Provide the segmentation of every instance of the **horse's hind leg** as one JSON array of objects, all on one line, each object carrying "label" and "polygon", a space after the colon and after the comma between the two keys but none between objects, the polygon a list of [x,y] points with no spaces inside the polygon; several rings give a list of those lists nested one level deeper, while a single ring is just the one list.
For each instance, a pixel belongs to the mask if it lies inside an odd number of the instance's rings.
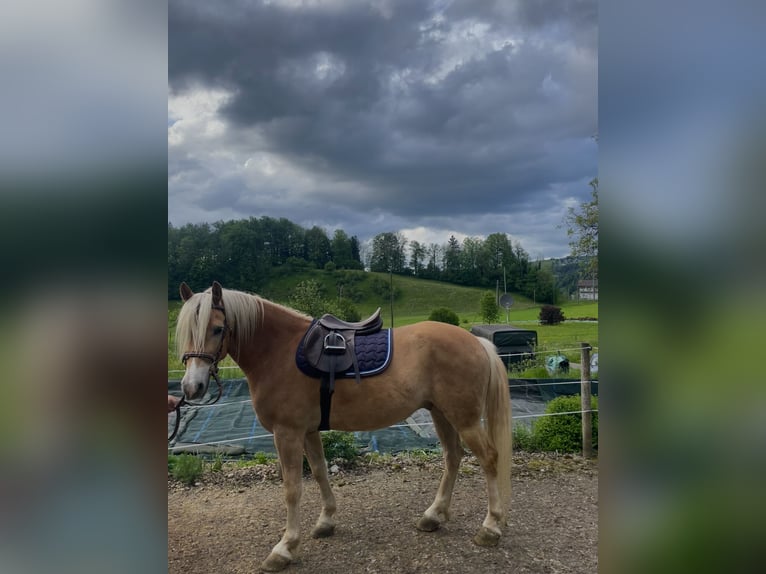
[{"label": "horse's hind leg", "polygon": [[295,560],[300,540],[300,514],[299,505],[302,492],[303,433],[293,429],[274,429],[274,442],[277,450],[282,471],[283,486],[287,511],[287,521],[285,531],[280,541],[272,550],[269,556],[261,565],[262,570],[269,572],[282,570]]},{"label": "horse's hind leg", "polygon": [[486,476],[488,499],[488,511],[481,528],[474,538],[476,544],[482,546],[493,546],[497,544],[501,535],[501,525],[504,520],[504,511],[498,481],[498,454],[495,448],[491,446],[486,432],[478,422],[475,426],[461,430],[460,435],[468,447],[478,459]]},{"label": "horse's hind leg", "polygon": [[417,529],[425,531],[433,531],[439,528],[441,524],[449,520],[449,509],[455,483],[460,465],[464,452],[460,442],[460,438],[456,430],[447,420],[441,412],[433,407],[431,414],[437,434],[442,445],[445,467],[435,499],[431,506],[427,509],[417,524]]},{"label": "horse's hind leg", "polygon": [[322,500],[322,509],[318,520],[311,533],[312,537],[317,538],[330,536],[334,533],[335,523],[333,518],[336,508],[335,498],[330,486],[320,433],[315,431],[307,434],[304,443],[305,452],[314,477],[319,486]]}]

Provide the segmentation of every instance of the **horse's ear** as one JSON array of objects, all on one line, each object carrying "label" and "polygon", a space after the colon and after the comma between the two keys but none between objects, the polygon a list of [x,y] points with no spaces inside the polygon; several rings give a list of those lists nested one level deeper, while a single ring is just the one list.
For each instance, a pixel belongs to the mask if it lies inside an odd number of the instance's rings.
[{"label": "horse's ear", "polygon": [[194,294],[190,287],[184,282],[182,282],[179,289],[182,300],[185,302],[191,298]]},{"label": "horse's ear", "polygon": [[213,305],[219,306],[223,306],[222,291],[222,287],[218,281],[214,281],[212,287],[212,294],[213,302],[212,300]]}]

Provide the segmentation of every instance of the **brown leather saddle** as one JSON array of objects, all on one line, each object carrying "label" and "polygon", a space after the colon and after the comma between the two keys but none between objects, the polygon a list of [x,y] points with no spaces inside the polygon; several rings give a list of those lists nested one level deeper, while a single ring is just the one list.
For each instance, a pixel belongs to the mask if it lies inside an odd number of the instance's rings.
[{"label": "brown leather saddle", "polygon": [[379,307],[369,318],[358,322],[347,322],[329,314],[325,314],[310,327],[303,339],[303,347],[305,358],[309,365],[321,373],[320,400],[322,415],[319,430],[329,430],[329,412],[331,399],[334,389],[336,375],[342,375],[353,368],[357,383],[361,382],[354,342],[356,335],[369,335],[381,330],[383,322],[380,316],[381,309]]}]

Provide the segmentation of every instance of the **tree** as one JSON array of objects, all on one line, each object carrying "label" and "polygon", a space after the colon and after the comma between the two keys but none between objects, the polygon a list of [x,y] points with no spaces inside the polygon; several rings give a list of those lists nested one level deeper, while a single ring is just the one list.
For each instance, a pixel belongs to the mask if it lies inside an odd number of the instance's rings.
[{"label": "tree", "polygon": [[547,269],[538,269],[533,274],[534,279],[532,295],[535,303],[540,302],[553,304],[557,304],[557,292],[553,275]]},{"label": "tree", "polygon": [[421,275],[423,269],[426,256],[426,245],[414,240],[410,242],[411,255],[410,264],[412,271],[415,276]]},{"label": "tree", "polygon": [[580,205],[578,209],[570,207],[564,221],[567,226],[567,233],[570,238],[571,255],[584,259],[583,272],[585,276],[597,279],[598,273],[598,178],[594,178],[590,183],[591,189],[591,200]]},{"label": "tree", "polygon": [[442,251],[442,247],[435,243],[432,243],[427,246],[426,253],[428,260],[423,276],[424,278],[433,279],[441,279],[441,269],[438,262],[439,262]]},{"label": "tree", "polygon": [[460,267],[461,272],[460,283],[468,285],[478,285],[482,283],[482,277],[480,274],[479,260],[482,249],[483,242],[480,238],[472,237],[467,237],[463,239],[460,255],[461,262]]},{"label": "tree", "polygon": [[403,273],[405,266],[405,255],[404,251],[407,241],[401,233],[386,232],[377,235],[373,240],[372,253],[370,264],[371,271],[378,272],[384,272]]},{"label": "tree", "polygon": [[312,317],[319,317],[326,313],[339,314],[337,306],[325,298],[321,286],[315,280],[305,280],[297,284],[289,298],[289,306]]},{"label": "tree", "polygon": [[350,240],[351,244],[351,255],[354,262],[353,268],[360,269],[360,270],[364,268],[364,265],[362,264],[361,251],[359,241],[357,236],[352,236]]},{"label": "tree", "polygon": [[319,268],[323,268],[326,263],[331,260],[331,244],[325,231],[317,225],[304,233],[304,258]]},{"label": "tree", "polygon": [[480,303],[480,313],[483,321],[488,324],[498,322],[500,314],[494,293],[490,291],[486,291],[482,296]]},{"label": "tree", "polygon": [[511,269],[513,258],[513,253],[511,243],[506,233],[493,233],[488,236],[483,245],[483,254],[481,259],[484,266],[487,283],[491,285],[504,280],[504,276],[503,272],[504,268]]},{"label": "tree", "polygon": [[459,279],[460,265],[460,244],[454,235],[451,235],[445,248],[443,258],[444,278],[448,281],[455,282]]},{"label": "tree", "polygon": [[359,257],[359,252],[358,239],[355,237],[349,238],[345,231],[337,228],[334,233],[331,244],[332,259],[338,269],[361,269],[362,267]]}]

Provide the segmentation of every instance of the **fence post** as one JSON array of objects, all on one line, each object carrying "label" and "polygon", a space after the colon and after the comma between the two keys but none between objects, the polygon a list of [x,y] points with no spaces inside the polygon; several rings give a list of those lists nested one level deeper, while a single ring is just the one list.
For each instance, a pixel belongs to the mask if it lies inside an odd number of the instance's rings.
[{"label": "fence post", "polygon": [[591,399],[591,387],[590,380],[591,376],[590,367],[590,352],[592,348],[589,343],[581,342],[581,396],[582,424],[583,457],[588,458],[593,458],[592,439],[592,422]]}]

